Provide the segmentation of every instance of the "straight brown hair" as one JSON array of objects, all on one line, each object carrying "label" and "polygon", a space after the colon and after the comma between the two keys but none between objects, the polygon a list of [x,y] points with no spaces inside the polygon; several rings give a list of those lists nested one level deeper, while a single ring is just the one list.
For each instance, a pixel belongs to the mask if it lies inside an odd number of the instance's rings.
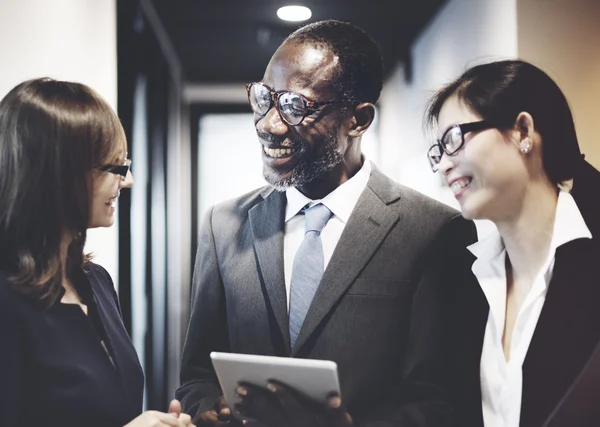
[{"label": "straight brown hair", "polygon": [[[86,232],[89,223],[93,171],[102,164],[125,155],[127,144],[123,128],[117,116],[108,103],[89,87],[78,83],[41,78],[26,81],[13,88],[0,102],[0,268],[8,274],[14,289],[38,302],[44,307],[49,308],[60,295],[64,276],[73,277],[81,272],[83,264],[90,259],[84,255]],[[65,252],[65,238],[70,239],[67,254],[66,272],[63,272],[61,253]]]}]

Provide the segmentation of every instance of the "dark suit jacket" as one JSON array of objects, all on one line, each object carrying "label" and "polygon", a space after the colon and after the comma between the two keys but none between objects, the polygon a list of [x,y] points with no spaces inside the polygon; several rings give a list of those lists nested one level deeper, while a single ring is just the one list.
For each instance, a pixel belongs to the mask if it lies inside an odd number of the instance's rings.
[{"label": "dark suit jacket", "polygon": [[[122,323],[116,295],[109,275],[102,267],[88,263],[85,283],[78,284],[78,289],[87,304],[90,315],[95,303],[101,326],[104,330],[107,346],[116,365],[115,370],[89,319],[77,305],[56,303],[45,312],[11,288],[4,273],[0,273],[0,337],[1,341],[0,362],[0,424],[4,427],[47,426],[76,427],[122,427],[142,412],[143,376],[135,350]],[[86,294],[91,300],[86,301]]]},{"label": "dark suit jacket", "polygon": [[[576,176],[572,194],[592,235],[593,239],[579,239],[561,246],[556,253],[554,269],[544,305],[523,365],[523,388],[520,427],[600,426],[600,346],[600,282],[597,269],[600,258],[600,173],[585,163],[585,174]],[[479,370],[484,335],[489,309],[486,299],[470,268],[475,257],[465,253],[466,261],[458,264],[466,266],[464,277],[454,296],[455,321],[452,325],[453,332],[455,373],[453,394],[457,401],[459,425],[467,427],[483,426]],[[547,425],[543,423],[553,414]]]},{"label": "dark suit jacket", "polygon": [[[584,366],[579,372],[575,380],[561,399],[544,426],[549,427],[567,426],[572,427],[600,426],[600,342],[596,342],[592,355],[587,357]],[[584,269],[585,280],[592,286],[600,289],[600,278],[595,267],[600,263],[600,172],[585,161],[575,178],[572,193],[592,234],[594,244],[589,248],[590,252],[580,263],[587,261],[589,263]],[[599,299],[583,304],[583,308],[593,304],[595,311],[600,312],[600,306]],[[597,314],[591,321],[596,322],[589,327],[596,329],[600,328]],[[577,304],[586,296],[583,295],[577,299]]]},{"label": "dark suit jacket", "polygon": [[192,312],[182,360],[181,386],[176,395],[182,402],[184,410],[194,416],[212,406],[214,399],[222,394],[209,357],[210,351],[218,351],[334,360],[338,366],[342,398],[357,424],[385,426],[443,426],[449,423],[452,410],[442,384],[443,365],[447,360],[440,335],[444,321],[444,291],[455,284],[449,271],[454,257],[475,239],[475,227],[456,211],[419,193],[395,183],[374,168],[366,188],[361,195],[330,260],[294,347],[290,352],[283,260],[285,194],[267,187],[214,207],[204,221],[200,237],[193,282]]}]

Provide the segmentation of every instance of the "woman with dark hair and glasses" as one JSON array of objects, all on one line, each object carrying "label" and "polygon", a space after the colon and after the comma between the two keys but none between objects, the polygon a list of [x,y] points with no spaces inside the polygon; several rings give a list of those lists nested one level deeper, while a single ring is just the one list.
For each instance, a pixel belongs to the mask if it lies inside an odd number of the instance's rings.
[{"label": "woman with dark hair and glasses", "polygon": [[600,390],[600,323],[600,273],[596,270],[600,259],[600,173],[584,160],[580,152],[571,111],[564,95],[552,79],[539,68],[520,60],[506,60],[475,66],[442,89],[430,101],[425,120],[440,138],[427,152],[433,171],[442,174],[459,203],[464,218],[491,220],[497,227],[490,235],[468,247],[464,282],[455,294],[455,316],[451,335],[456,356],[454,388],[460,426],[600,426],[600,406],[596,402]]},{"label": "woman with dark hair and glasses", "polygon": [[165,426],[182,427],[191,425],[190,416],[180,413],[179,401],[172,401],[168,414],[152,411],[141,414],[144,378],[137,355],[122,322],[116,293],[110,275],[83,253],[87,228],[112,226],[119,192],[133,184],[124,131],[117,116],[106,102],[90,88],[81,84],[43,78],[23,82],[10,91],[0,102],[0,341],[0,424],[5,427],[35,426],[136,427]]}]

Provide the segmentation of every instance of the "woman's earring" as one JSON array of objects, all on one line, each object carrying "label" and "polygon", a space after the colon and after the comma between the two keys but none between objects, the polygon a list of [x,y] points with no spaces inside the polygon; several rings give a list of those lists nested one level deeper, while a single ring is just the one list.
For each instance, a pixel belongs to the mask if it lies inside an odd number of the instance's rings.
[{"label": "woman's earring", "polygon": [[527,154],[531,149],[531,143],[529,139],[530,138],[527,138],[522,141],[521,141],[519,146],[520,150],[523,154]]}]

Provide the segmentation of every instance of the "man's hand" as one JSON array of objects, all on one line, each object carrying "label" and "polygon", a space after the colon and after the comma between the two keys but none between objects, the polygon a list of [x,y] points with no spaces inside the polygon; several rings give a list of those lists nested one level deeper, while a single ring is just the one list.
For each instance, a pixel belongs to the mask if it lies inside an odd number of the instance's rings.
[{"label": "man's hand", "polygon": [[231,411],[226,402],[224,397],[220,396],[215,402],[212,408],[208,410],[201,413],[199,417],[198,421],[200,425],[214,425],[218,426],[225,425],[236,425],[235,421],[232,417]]},{"label": "man's hand", "polygon": [[326,404],[317,402],[291,387],[275,380],[270,380],[266,388],[243,382],[235,389],[241,402],[235,405],[235,410],[244,416],[257,421],[269,427],[347,427],[352,426],[352,419],[342,406],[341,398],[336,395],[330,396]]}]

